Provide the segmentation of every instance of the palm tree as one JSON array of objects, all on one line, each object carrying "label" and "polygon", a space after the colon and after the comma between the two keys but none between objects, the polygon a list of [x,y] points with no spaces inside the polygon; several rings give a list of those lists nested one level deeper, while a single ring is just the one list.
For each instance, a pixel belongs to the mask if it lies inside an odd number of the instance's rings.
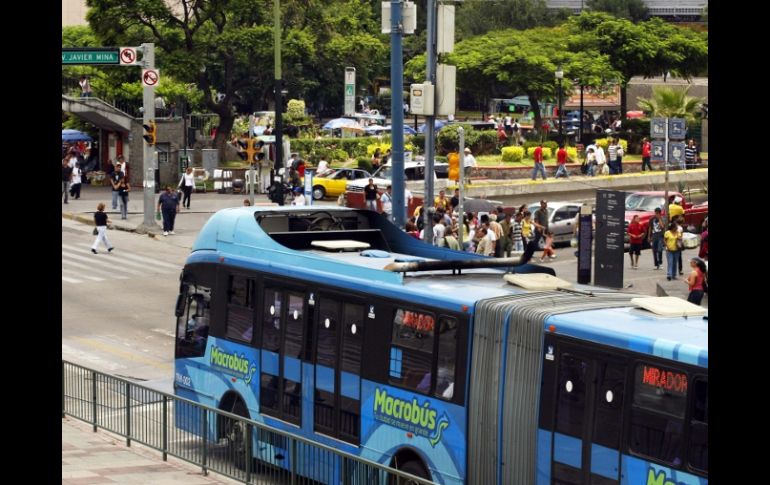
[{"label": "palm tree", "polygon": [[651,98],[637,98],[638,104],[645,112],[649,112],[650,116],[677,118],[685,118],[688,123],[694,122],[701,113],[701,107],[705,99],[698,97],[687,96],[690,87],[682,89],[671,87],[654,86]]}]

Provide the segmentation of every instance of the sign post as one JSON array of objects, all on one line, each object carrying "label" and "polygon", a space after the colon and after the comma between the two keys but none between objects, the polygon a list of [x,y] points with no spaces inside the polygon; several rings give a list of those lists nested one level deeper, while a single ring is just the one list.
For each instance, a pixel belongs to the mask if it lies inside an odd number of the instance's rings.
[{"label": "sign post", "polygon": [[[143,146],[144,173],[145,177],[143,183],[143,199],[144,205],[142,229],[146,231],[157,229],[157,225],[154,219],[154,212],[155,174],[158,169],[153,147],[145,139]],[[143,125],[149,125],[154,124],[155,118],[154,95],[154,87],[159,83],[159,74],[154,66],[154,43],[144,43],[142,47],[144,68],[142,73],[143,93]]]},{"label": "sign post", "polygon": [[[596,247],[602,249],[596,252],[594,272],[596,285],[614,288],[623,288],[623,261],[625,228],[624,224],[625,208],[625,192],[599,189],[596,196]],[[585,236],[582,226],[581,228],[581,240]]]},{"label": "sign post", "polygon": [[351,116],[355,114],[355,89],[356,71],[355,67],[345,67],[344,88],[344,114]]}]

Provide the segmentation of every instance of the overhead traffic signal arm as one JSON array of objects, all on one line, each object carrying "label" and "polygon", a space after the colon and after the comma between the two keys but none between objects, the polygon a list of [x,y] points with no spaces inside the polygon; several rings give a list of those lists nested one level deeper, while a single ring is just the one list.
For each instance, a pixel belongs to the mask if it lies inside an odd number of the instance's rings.
[{"label": "overhead traffic signal arm", "polygon": [[157,126],[155,122],[150,120],[148,124],[142,124],[145,131],[143,137],[147,144],[153,146],[156,144],[157,136]]}]

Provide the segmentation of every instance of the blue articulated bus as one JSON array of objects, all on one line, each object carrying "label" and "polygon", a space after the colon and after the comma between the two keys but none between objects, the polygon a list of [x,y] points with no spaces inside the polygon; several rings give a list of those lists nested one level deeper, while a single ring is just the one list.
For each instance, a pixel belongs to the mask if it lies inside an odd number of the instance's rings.
[{"label": "blue articulated bus", "polygon": [[[708,321],[704,315],[664,316],[640,307],[634,295],[585,286],[557,289],[527,290],[508,281],[544,269],[431,246],[406,235],[377,212],[337,207],[240,207],[219,211],[204,225],[183,270],[178,302],[174,391],[180,396],[254,420],[326,445],[444,484],[578,484],[691,485],[708,483]],[[284,467],[287,455],[280,442],[262,443],[254,436],[253,458]],[[301,468],[309,479],[346,483],[345,472],[321,473],[320,469],[339,465],[313,463]],[[207,435],[213,439],[228,434],[226,420],[208,423]],[[176,424],[200,435],[201,429],[179,418]]]}]

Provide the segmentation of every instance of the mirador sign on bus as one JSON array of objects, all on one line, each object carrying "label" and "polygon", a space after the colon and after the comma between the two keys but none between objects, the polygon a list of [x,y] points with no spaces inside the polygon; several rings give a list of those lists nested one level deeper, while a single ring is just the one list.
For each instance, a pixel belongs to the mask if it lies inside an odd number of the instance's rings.
[{"label": "mirador sign on bus", "polygon": [[116,65],[120,64],[119,48],[62,48],[62,64],[77,65],[100,65],[98,64]]}]

